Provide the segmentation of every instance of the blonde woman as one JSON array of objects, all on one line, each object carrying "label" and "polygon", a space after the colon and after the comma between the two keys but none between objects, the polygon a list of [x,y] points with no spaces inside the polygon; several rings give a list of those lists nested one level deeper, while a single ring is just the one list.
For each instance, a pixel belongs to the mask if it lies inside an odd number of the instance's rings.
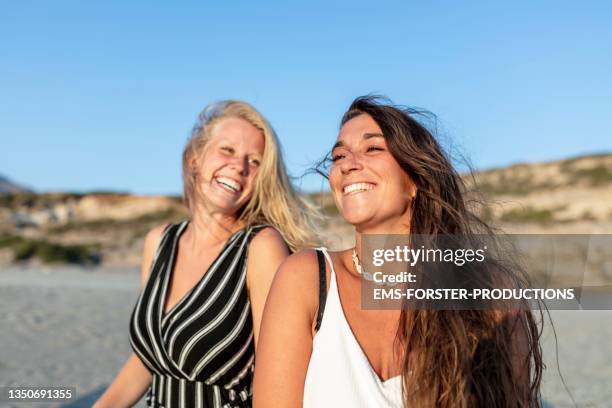
[{"label": "blonde woman", "polygon": [[133,312],[130,324],[130,339],[134,352],[94,407],[128,407],[136,403],[146,391],[148,407],[250,407],[254,356],[264,304],[276,269],[290,252],[316,244],[309,218],[313,211],[294,191],[288,179],[274,131],[264,117],[247,103],[229,100],[213,104],[203,110],[183,153],[184,198],[191,218],[179,224],[158,226],[146,235],[142,265],[142,291]]}]

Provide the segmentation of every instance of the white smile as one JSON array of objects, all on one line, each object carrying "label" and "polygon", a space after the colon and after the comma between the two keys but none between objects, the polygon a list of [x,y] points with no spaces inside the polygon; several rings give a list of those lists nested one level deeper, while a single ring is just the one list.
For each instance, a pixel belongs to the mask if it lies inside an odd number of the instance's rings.
[{"label": "white smile", "polygon": [[215,178],[216,182],[223,188],[234,193],[239,193],[242,189],[242,188],[241,184],[232,179],[226,177],[220,176]]},{"label": "white smile", "polygon": [[355,194],[366,191],[371,190],[374,188],[374,184],[363,182],[359,182],[361,183],[356,183],[350,184],[344,187],[343,189],[343,193],[344,195]]}]

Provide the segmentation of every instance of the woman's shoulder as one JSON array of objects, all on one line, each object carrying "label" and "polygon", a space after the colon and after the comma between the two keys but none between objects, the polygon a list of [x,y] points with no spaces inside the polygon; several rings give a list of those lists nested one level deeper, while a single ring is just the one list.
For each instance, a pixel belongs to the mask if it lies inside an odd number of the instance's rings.
[{"label": "woman's shoulder", "polygon": [[166,230],[172,225],[168,223],[164,223],[166,224],[161,224],[154,227],[150,229],[147,233],[145,237],[145,247],[147,243],[158,242],[161,238]]},{"label": "woman's shoulder", "polygon": [[316,249],[302,249],[288,257],[283,264],[286,268],[297,271],[304,272],[318,270],[317,264],[317,260]]},{"label": "woman's shoulder", "polygon": [[170,232],[171,227],[183,224],[183,223],[176,224],[168,223],[162,223],[150,229],[145,236],[143,248],[143,254],[141,266],[141,282],[144,286],[150,272],[154,258],[159,246],[161,245],[164,235]]},{"label": "woman's shoulder", "polygon": [[282,294],[282,298],[291,299],[292,303],[302,305],[312,318],[318,309],[320,280],[317,256],[315,249],[303,249],[287,257],[281,264],[274,279],[273,286],[273,292],[277,294]]},{"label": "woman's shoulder", "polygon": [[187,222],[185,221],[177,223],[163,223],[156,226],[150,229],[145,236],[144,244],[145,250],[148,248],[154,250],[160,243],[164,235],[170,231],[174,227],[179,226]]},{"label": "woman's shoulder", "polygon": [[257,277],[262,274],[268,274],[270,269],[275,269],[271,272],[276,272],[277,265],[288,256],[289,250],[285,241],[280,233],[274,228],[267,226],[260,228],[251,227],[253,235],[248,245],[248,259],[249,265],[248,272],[249,276]]},{"label": "woman's shoulder", "polygon": [[320,275],[319,274],[319,263],[316,249],[303,249],[287,257],[281,265],[277,273],[279,284],[289,290],[311,295],[306,297],[312,298],[316,300],[316,296],[319,292]]},{"label": "woman's shoulder", "polygon": [[282,249],[284,253],[287,245],[285,240],[280,232],[274,227],[267,225],[254,225],[249,227],[252,235],[249,245],[249,252],[258,254],[265,253],[271,250],[277,250]]},{"label": "woman's shoulder", "polygon": [[257,224],[249,226],[251,232],[254,236],[253,240],[258,239],[261,241],[283,239],[282,234],[274,227],[270,225],[264,224]]}]

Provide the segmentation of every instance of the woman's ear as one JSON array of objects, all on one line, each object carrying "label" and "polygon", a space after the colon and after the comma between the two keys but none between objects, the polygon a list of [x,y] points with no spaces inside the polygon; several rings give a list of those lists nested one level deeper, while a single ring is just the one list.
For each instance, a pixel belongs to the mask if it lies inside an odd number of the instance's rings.
[{"label": "woman's ear", "polygon": [[408,186],[408,193],[411,201],[415,199],[418,191],[416,184],[413,179],[409,174],[408,177],[408,181],[409,179]]},{"label": "woman's ear", "polygon": [[192,154],[190,158],[188,159],[188,163],[191,173],[195,176],[198,172],[199,162],[198,158],[196,154]]}]

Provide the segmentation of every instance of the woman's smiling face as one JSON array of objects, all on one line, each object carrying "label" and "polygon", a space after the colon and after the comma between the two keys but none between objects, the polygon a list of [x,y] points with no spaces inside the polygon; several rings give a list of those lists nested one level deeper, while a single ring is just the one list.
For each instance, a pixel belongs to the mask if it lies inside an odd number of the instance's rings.
[{"label": "woman's smiling face", "polygon": [[241,118],[226,118],[215,124],[210,137],[206,144],[203,155],[199,159],[195,158],[193,164],[197,175],[197,187],[200,192],[196,203],[203,204],[209,210],[223,213],[229,215],[235,215],[246,204],[253,194],[255,181],[264,151],[264,138],[261,131]]},{"label": "woman's smiling face", "polygon": [[332,165],[329,178],[330,185],[337,207],[345,220],[359,229],[394,232],[409,227],[410,202],[416,191],[414,184],[406,172],[402,169],[389,150],[381,129],[370,115],[361,114],[346,122],[342,127],[332,152]]}]

